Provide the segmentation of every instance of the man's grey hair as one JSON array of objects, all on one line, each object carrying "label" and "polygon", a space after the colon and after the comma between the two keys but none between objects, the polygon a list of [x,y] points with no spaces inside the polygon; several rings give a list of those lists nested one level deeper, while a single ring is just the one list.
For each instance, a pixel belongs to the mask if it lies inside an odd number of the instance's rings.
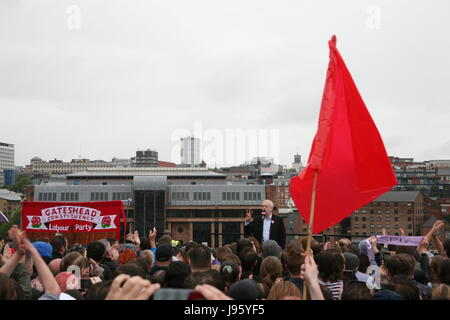
[{"label": "man's grey hair", "polygon": [[272,201],[268,199],[267,199],[263,201],[263,203],[266,202],[268,202],[271,208],[273,209],[274,207],[274,205]]}]

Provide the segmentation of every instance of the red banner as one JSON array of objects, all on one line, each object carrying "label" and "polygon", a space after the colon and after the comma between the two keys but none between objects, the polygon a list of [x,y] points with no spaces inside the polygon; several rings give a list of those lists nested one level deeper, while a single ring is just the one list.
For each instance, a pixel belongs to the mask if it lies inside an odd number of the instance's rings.
[{"label": "red banner", "polygon": [[57,232],[61,233],[70,232],[79,232],[83,233],[90,232],[116,232],[118,240],[120,237],[120,221],[126,222],[124,211],[124,206],[122,201],[86,202],[36,202],[26,201],[23,203],[22,218],[22,229],[26,231],[41,232]]}]

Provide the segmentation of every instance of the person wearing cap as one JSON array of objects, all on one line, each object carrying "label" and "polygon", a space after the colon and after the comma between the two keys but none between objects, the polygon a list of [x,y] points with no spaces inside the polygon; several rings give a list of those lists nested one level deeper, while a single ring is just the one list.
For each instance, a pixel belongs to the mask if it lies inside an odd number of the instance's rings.
[{"label": "person wearing cap", "polygon": [[158,271],[161,270],[165,270],[172,263],[172,259],[173,253],[171,245],[167,244],[160,244],[156,249],[155,260],[156,260],[155,264],[150,271],[149,274],[152,275]]},{"label": "person wearing cap", "polygon": [[286,233],[284,223],[282,218],[277,215],[272,214],[274,206],[273,202],[270,200],[264,200],[262,204],[262,208],[261,217],[253,218],[253,214],[252,210],[248,210],[245,217],[245,225],[244,230],[246,239],[251,236],[256,238],[258,242],[262,244],[266,241],[273,240],[277,242],[281,248],[285,248],[286,237]]}]

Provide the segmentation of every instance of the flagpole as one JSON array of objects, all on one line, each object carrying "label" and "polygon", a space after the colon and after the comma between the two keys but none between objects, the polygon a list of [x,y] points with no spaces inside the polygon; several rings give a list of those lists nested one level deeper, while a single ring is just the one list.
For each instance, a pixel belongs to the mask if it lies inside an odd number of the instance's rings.
[{"label": "flagpole", "polygon": [[[313,182],[312,195],[310,213],[309,223],[308,234],[306,251],[306,255],[312,255],[311,248],[312,234],[312,230],[314,217],[315,199],[316,189],[316,185],[318,172],[317,168],[314,172],[314,178]],[[307,286],[306,281],[304,281],[303,286],[303,300],[306,300],[307,296]]]}]

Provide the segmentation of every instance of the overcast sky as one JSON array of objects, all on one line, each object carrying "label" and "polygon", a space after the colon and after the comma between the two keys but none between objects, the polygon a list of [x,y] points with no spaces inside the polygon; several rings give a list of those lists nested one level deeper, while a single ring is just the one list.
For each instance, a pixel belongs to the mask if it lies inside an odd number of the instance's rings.
[{"label": "overcast sky", "polygon": [[[177,133],[193,131],[200,122],[204,136],[221,135],[241,129],[254,130],[263,141],[265,132],[275,140],[271,152],[279,153],[279,162],[290,166],[297,151],[306,163],[317,122],[328,60],[328,39],[337,34],[337,45],[383,138],[388,154],[403,157],[413,157],[419,160],[450,159],[450,34],[450,1],[376,0],[319,1],[279,0],[124,0],[120,1],[106,0],[0,0],[0,106],[1,110],[0,141],[16,144],[16,165],[26,165],[34,155],[46,160],[56,158],[68,161],[79,156],[92,159],[131,158],[137,149],[156,149],[161,160],[173,161]],[[247,147],[245,158],[264,154],[264,149],[252,154]],[[231,164],[226,161],[216,154],[216,165]]]}]

